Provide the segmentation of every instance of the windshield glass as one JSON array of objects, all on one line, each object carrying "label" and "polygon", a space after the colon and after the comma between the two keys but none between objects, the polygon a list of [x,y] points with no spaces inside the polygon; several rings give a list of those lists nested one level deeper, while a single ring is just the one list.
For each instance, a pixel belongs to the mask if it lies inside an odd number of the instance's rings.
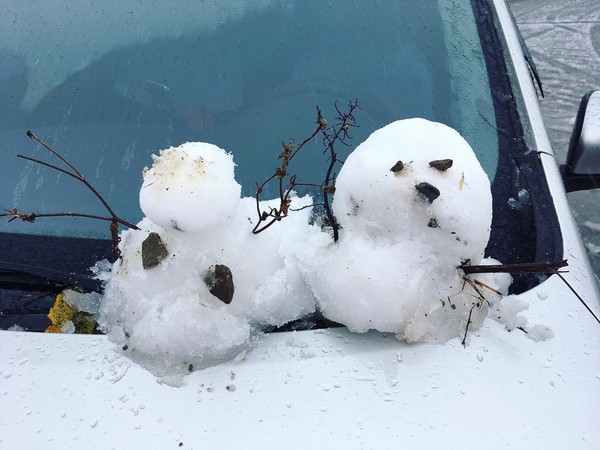
[{"label": "windshield glass", "polygon": [[[117,1],[63,2],[18,2],[5,7],[0,30],[0,81],[3,85],[0,106],[0,143],[4,156],[0,172],[1,208],[40,213],[67,211],[102,214],[102,207],[89,191],[65,175],[15,157],[17,152],[48,161],[51,155],[24,136],[29,128],[74,163],[105,197],[117,213],[133,223],[143,217],[137,202],[143,167],[151,164],[150,154],[187,141],[211,142],[233,153],[237,165],[236,175],[245,196],[254,196],[258,182],[272,174],[283,141],[305,139],[314,128],[315,108],[319,104],[326,118],[335,118],[335,102],[342,107],[355,98],[360,104],[352,147],[340,150],[342,159],[373,131],[393,121],[413,116],[442,122],[458,130],[470,142],[492,182],[498,173],[499,144],[492,92],[473,10],[468,1],[448,0],[376,2],[261,0],[239,0],[224,2],[189,1],[174,7],[168,2],[148,0],[126,4]],[[0,223],[0,232],[106,237],[106,224],[89,219],[41,219],[32,224]],[[307,178],[320,179],[325,167],[319,141],[294,164]],[[267,191],[263,198],[276,195]]]}]

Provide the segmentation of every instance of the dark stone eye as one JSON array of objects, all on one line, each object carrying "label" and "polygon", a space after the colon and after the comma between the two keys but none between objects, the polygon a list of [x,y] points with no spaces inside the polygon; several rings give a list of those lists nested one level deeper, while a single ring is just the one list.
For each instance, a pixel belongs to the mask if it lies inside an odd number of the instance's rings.
[{"label": "dark stone eye", "polygon": [[453,160],[451,159],[443,159],[441,160],[434,160],[429,162],[429,166],[434,168],[440,171],[445,171],[449,169],[453,164]]},{"label": "dark stone eye", "polygon": [[420,194],[424,197],[431,203],[440,196],[440,191],[434,186],[427,182],[423,182],[416,185],[415,187]]},{"label": "dark stone eye", "polygon": [[399,160],[394,165],[394,166],[389,170],[395,173],[397,173],[403,170],[404,166],[403,162]]}]

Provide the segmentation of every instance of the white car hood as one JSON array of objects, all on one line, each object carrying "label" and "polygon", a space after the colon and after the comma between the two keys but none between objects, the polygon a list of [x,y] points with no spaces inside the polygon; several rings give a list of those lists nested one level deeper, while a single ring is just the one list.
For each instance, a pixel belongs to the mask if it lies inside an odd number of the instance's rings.
[{"label": "white car hood", "polygon": [[536,343],[519,330],[509,332],[489,318],[481,330],[473,333],[465,349],[457,338],[443,345],[408,345],[380,333],[354,334],[343,328],[264,335],[248,357],[189,374],[180,388],[158,383],[155,377],[122,355],[104,336],[62,335],[0,331],[0,389],[3,408],[0,412],[0,448],[104,448],[234,448],[432,448],[443,444],[452,448],[600,448],[600,326],[556,275],[521,297],[531,305],[525,313],[531,323],[542,323],[551,327],[556,337]]}]

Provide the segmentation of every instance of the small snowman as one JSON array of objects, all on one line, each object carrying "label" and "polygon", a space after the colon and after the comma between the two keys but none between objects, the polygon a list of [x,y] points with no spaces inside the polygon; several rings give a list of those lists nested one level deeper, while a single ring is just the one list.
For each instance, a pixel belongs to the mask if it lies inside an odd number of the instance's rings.
[{"label": "small snowman", "polygon": [[[138,224],[140,230],[126,230],[121,235],[122,260],[114,264],[102,304],[100,322],[112,340],[124,349],[126,354],[160,376],[176,373],[183,374],[191,369],[205,367],[233,357],[241,351],[248,349],[254,335],[264,327],[281,325],[315,311],[315,304],[309,289],[303,284],[284,243],[300,239],[309,227],[310,208],[288,217],[285,227],[276,227],[258,236],[252,234],[249,219],[256,216],[256,199],[240,198],[241,188],[234,178],[234,164],[232,155],[214,145],[203,143],[187,143],[161,151],[159,156],[153,156],[153,166],[144,170],[144,178],[140,193],[140,205],[146,217]],[[312,204],[311,199],[293,197],[294,203],[300,207]],[[267,202],[260,207],[269,208]]]},{"label": "small snowman", "polygon": [[[464,263],[481,264],[489,237],[492,214],[492,199],[489,180],[470,146],[456,131],[445,125],[421,119],[408,119],[392,123],[376,131],[350,154],[337,177],[333,211],[341,226],[340,242],[328,246],[319,257],[321,268],[310,273],[309,277],[323,314],[328,318],[346,325],[352,331],[365,332],[371,329],[396,333],[399,338],[409,341],[444,341],[463,334],[469,318],[473,328],[480,325],[486,313],[486,302],[498,295],[493,291],[486,292],[484,303],[457,267]],[[485,285],[499,287],[493,276],[487,276]]]}]

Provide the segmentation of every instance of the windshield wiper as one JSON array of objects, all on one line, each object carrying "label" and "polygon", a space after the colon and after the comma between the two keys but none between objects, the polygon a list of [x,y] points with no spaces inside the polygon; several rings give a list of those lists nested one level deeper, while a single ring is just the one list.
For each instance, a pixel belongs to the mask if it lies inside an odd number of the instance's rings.
[{"label": "windshield wiper", "polygon": [[92,275],[64,272],[43,267],[0,261],[0,288],[11,290],[21,290],[45,292],[53,292],[57,293],[68,287],[71,287],[83,292],[102,292],[102,281],[92,278]]},{"label": "windshield wiper", "polygon": [[531,79],[535,87],[537,87],[542,98],[545,97],[542,85],[542,81],[538,71],[532,55],[528,47],[520,29],[517,23],[517,21],[510,7],[508,9],[515,27],[518,39],[523,52],[524,57],[528,68]]}]

